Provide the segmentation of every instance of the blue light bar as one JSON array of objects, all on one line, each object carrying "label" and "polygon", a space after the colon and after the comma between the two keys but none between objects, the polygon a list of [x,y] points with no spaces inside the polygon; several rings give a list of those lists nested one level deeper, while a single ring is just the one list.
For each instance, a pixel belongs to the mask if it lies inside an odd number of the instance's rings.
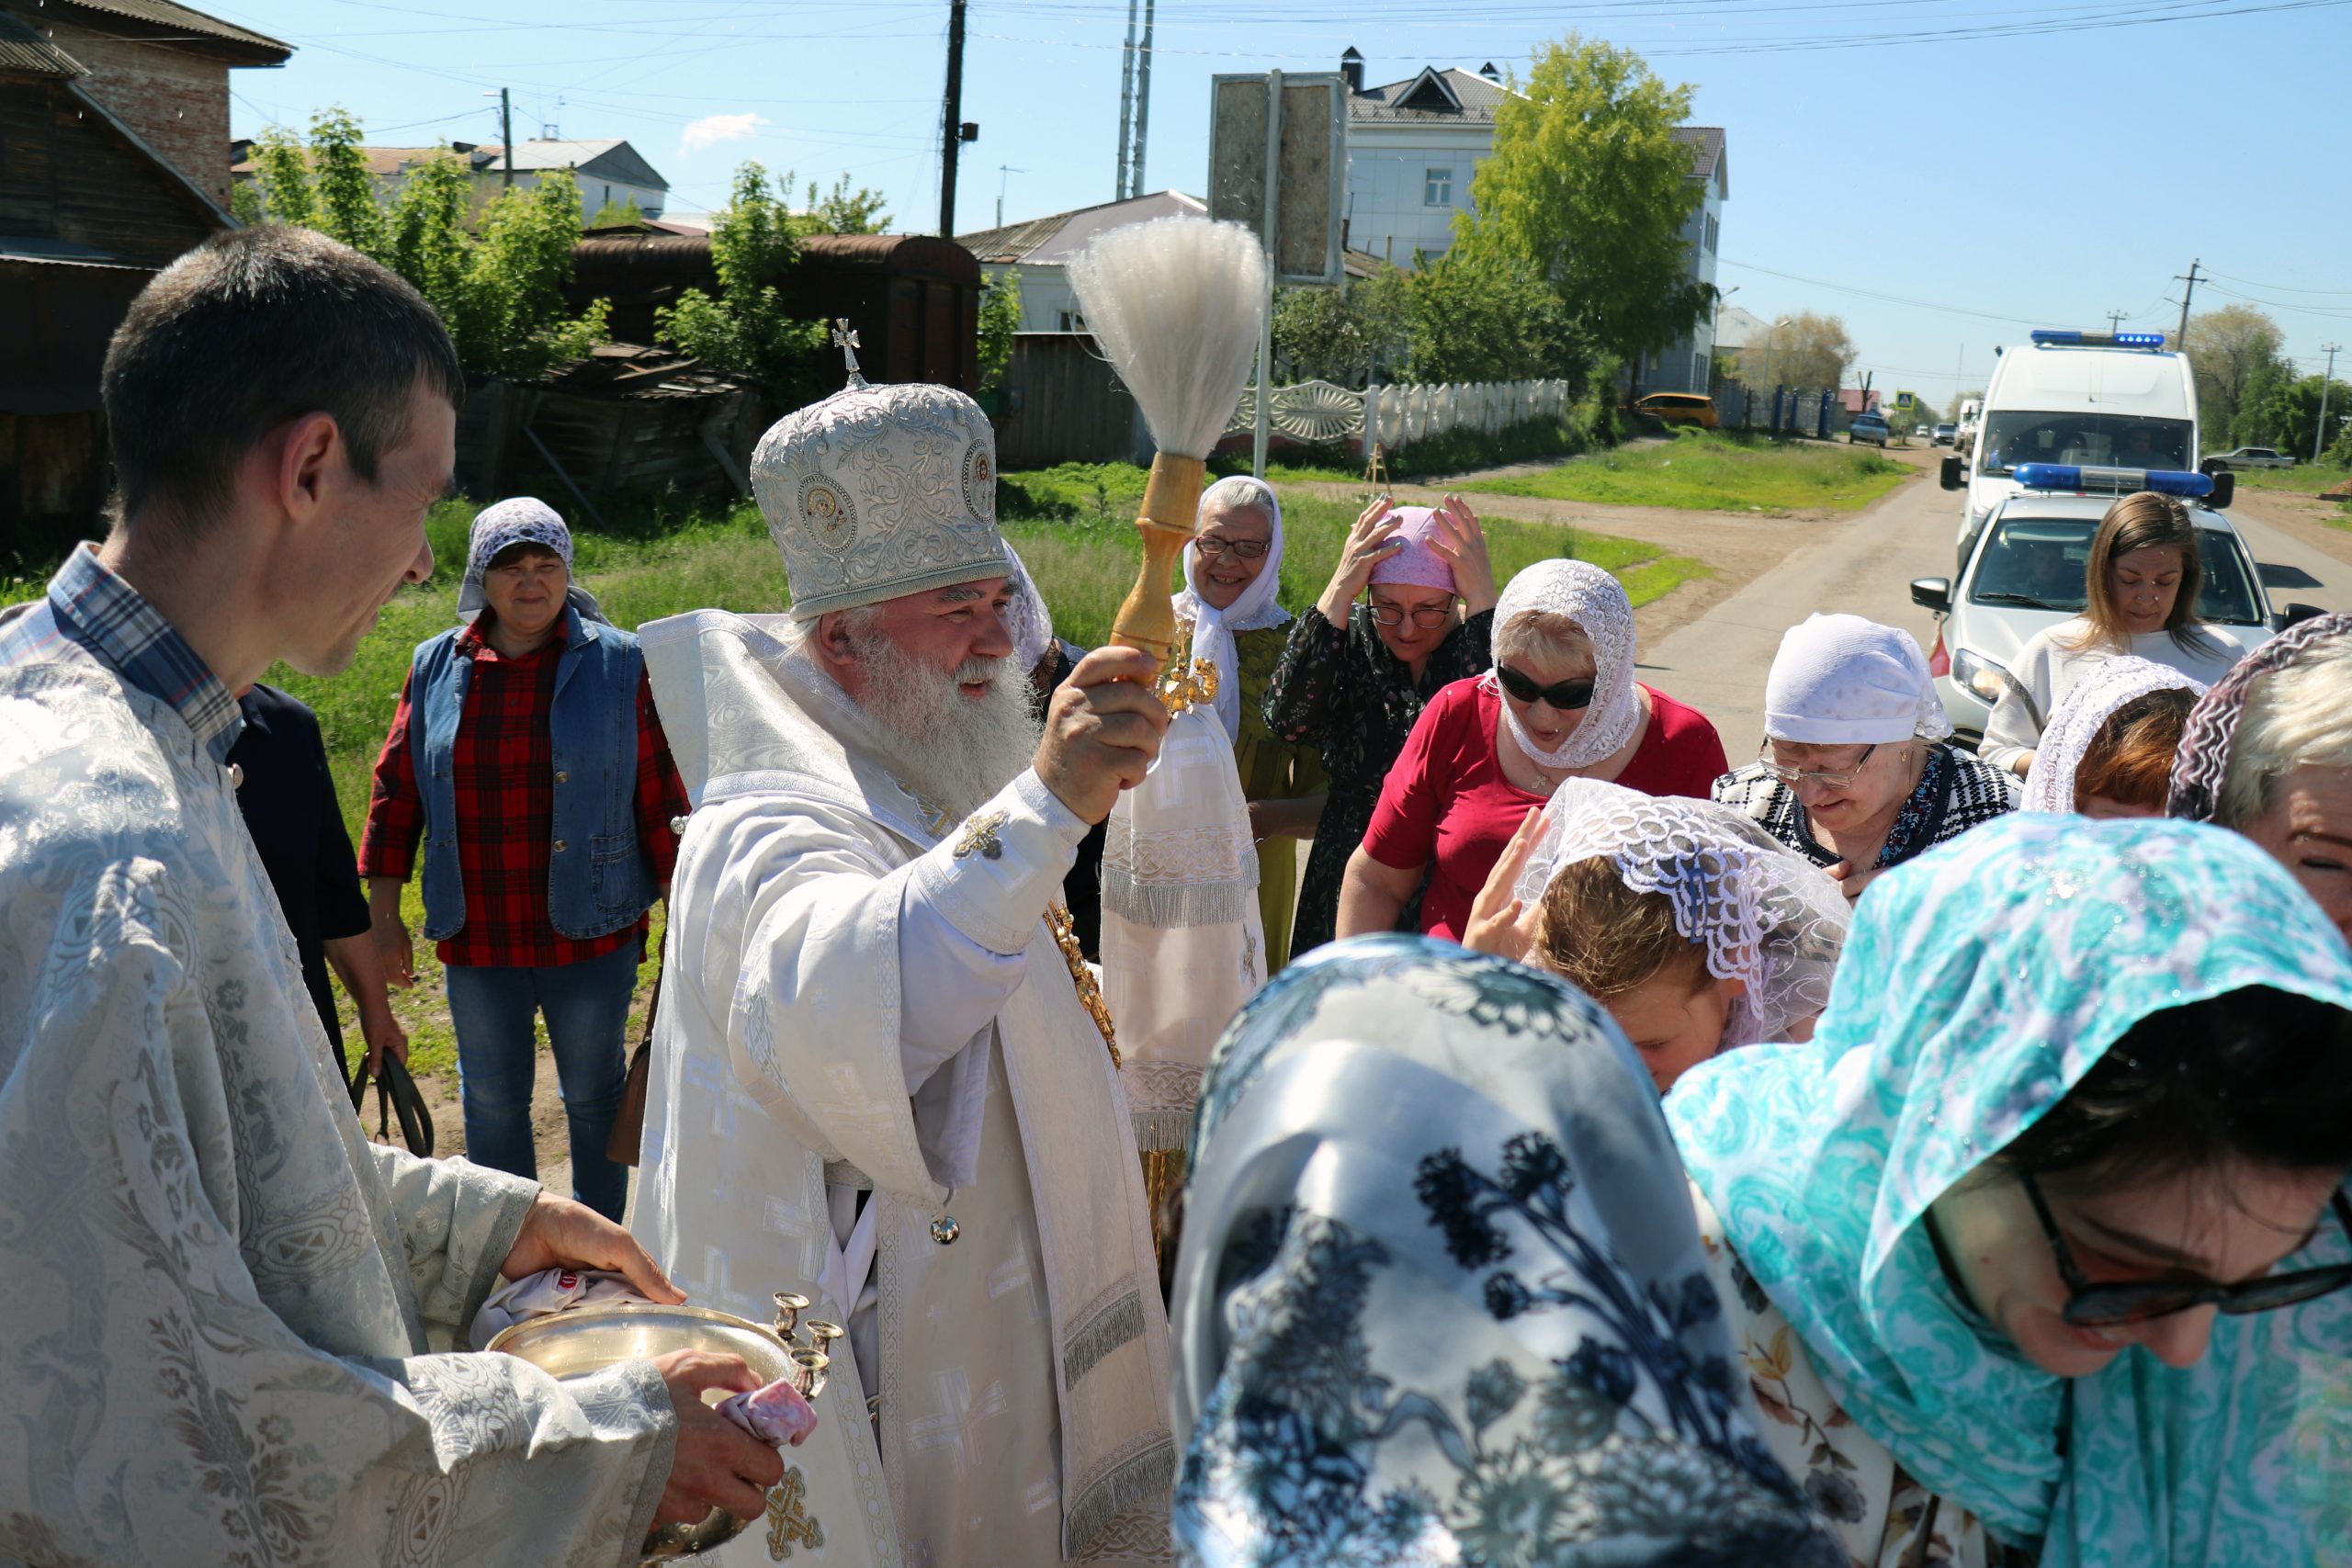
[{"label": "blue light bar", "polygon": [[2031,342],[2041,346],[2105,346],[2132,348],[2163,348],[2166,335],[2160,333],[2090,333],[2074,329],[2036,329],[2030,333]]},{"label": "blue light bar", "polygon": [[2214,480],[2208,475],[2194,471],[2157,470],[2091,466],[2030,463],[2017,466],[2012,476],[2021,488],[2037,491],[2084,493],[2128,494],[2144,491],[2190,499],[2201,499],[2212,493]]}]

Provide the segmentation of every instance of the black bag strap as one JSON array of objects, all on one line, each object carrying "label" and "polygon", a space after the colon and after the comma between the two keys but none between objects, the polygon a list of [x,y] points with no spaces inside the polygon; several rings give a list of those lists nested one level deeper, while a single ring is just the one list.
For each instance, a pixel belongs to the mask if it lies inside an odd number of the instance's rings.
[{"label": "black bag strap", "polygon": [[[435,1149],[435,1126],[411,1074],[400,1058],[387,1054],[381,1058],[376,1077],[379,1109],[378,1138],[390,1142],[391,1121],[397,1116],[405,1147],[419,1157],[431,1157]],[[364,1128],[364,1100],[368,1080],[366,1058],[362,1055],[350,1086],[354,1112],[360,1116]]]}]

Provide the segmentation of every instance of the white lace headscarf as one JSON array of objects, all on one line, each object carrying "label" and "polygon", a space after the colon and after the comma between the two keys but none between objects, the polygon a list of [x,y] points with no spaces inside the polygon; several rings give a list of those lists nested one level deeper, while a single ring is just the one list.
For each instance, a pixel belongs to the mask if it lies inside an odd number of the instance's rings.
[{"label": "white lace headscarf", "polygon": [[1593,698],[1581,721],[1555,750],[1538,748],[1491,670],[1481,680],[1498,694],[1508,729],[1525,754],[1546,768],[1583,768],[1600,762],[1623,748],[1639,728],[1643,712],[1635,689],[1635,637],[1632,608],[1621,584],[1610,573],[1586,561],[1550,559],[1535,563],[1516,574],[1501,593],[1491,621],[1492,648],[1497,660],[1505,628],[1521,616],[1546,613],[1570,621],[1592,642],[1595,662]]},{"label": "white lace headscarf", "polygon": [[1767,677],[1764,733],[1770,739],[1796,744],[1885,744],[1913,739],[1940,740],[1953,733],[1923,655],[1910,633],[1849,614],[1814,615],[1784,634]]},{"label": "white lace headscarf", "polygon": [[1014,645],[1013,657],[1017,670],[1025,676],[1034,671],[1054,646],[1056,640],[1050,612],[1021,558],[1009,540],[1005,543],[1011,598],[1002,616]]},{"label": "white lace headscarf", "polygon": [[541,545],[560,557],[571,579],[566,600],[586,619],[610,625],[594,596],[577,582],[572,538],[561,517],[545,502],[533,497],[516,497],[499,502],[477,513],[470,529],[467,561],[456,607],[460,623],[470,623],[487,604],[483,578],[491,561],[502,551],[520,542]]},{"label": "white lace headscarf", "polygon": [[2181,688],[2202,697],[2207,686],[2176,670],[2143,658],[2126,655],[2101,660],[2087,670],[2054,710],[2039,740],[2018,810],[2072,814],[2075,809],[2075,776],[2090,744],[2109,718],[2128,703],[2158,691]]},{"label": "white lace headscarf", "polygon": [[1653,796],[1603,780],[1570,779],[1553,795],[1514,896],[1532,904],[1542,898],[1556,873],[1583,861],[1605,856],[1629,889],[1667,895],[1679,933],[1704,948],[1709,973],[1746,986],[1725,1019],[1723,1049],[1788,1038],[1791,1028],[1825,1010],[1849,920],[1849,906],[1834,884],[1739,811],[1705,800]]},{"label": "white lace headscarf", "polygon": [[1230,606],[1220,612],[1200,596],[1201,557],[1196,544],[1187,544],[1183,556],[1186,587],[1172,597],[1175,615],[1193,626],[1191,656],[1196,663],[1204,660],[1213,664],[1219,677],[1213,706],[1229,739],[1238,740],[1241,716],[1238,647],[1233,633],[1283,626],[1292,617],[1277,602],[1284,537],[1280,504],[1272,488],[1248,475],[1224,477],[1204,490],[1196,513],[1203,525],[1229,510],[1250,508],[1262,511],[1269,521],[1269,545],[1260,572]]}]

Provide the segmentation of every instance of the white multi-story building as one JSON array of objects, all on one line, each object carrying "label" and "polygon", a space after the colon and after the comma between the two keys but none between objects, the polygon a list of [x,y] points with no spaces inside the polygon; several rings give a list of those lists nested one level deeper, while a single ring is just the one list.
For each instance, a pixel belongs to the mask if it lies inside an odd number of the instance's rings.
[{"label": "white multi-story building", "polygon": [[1454,218],[1474,211],[1470,190],[1473,169],[1492,152],[1496,108],[1508,94],[1491,62],[1479,73],[1428,67],[1413,77],[1373,88],[1363,86],[1363,59],[1352,47],[1342,56],[1341,72],[1349,86],[1347,108],[1348,194],[1346,210],[1348,246],[1400,266],[1412,267],[1417,254],[1434,259],[1453,243]]},{"label": "white multi-story building", "polygon": [[[1729,191],[1724,131],[1718,127],[1680,127],[1676,134],[1692,148],[1693,164],[1690,177],[1703,186],[1703,198],[1692,212],[1683,230],[1689,277],[1712,287],[1715,282],[1721,239],[1721,213]],[[1705,311],[1681,341],[1657,356],[1637,379],[1640,391],[1709,392],[1715,326],[1713,311]]]}]

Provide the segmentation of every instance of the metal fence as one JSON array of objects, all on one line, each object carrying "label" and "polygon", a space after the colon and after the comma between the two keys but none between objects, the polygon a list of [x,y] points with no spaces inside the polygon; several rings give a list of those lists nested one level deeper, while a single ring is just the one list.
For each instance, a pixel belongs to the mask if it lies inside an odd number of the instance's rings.
[{"label": "metal fence", "polygon": [[[1360,453],[1370,440],[1395,451],[1427,436],[1464,429],[1493,434],[1534,419],[1565,417],[1573,400],[1566,380],[1527,380],[1487,384],[1388,385],[1355,391],[1327,381],[1314,380],[1273,389],[1269,430],[1281,437],[1311,444],[1344,442]],[[1250,433],[1255,428],[1257,389],[1246,389],[1227,429],[1228,436]]]}]

